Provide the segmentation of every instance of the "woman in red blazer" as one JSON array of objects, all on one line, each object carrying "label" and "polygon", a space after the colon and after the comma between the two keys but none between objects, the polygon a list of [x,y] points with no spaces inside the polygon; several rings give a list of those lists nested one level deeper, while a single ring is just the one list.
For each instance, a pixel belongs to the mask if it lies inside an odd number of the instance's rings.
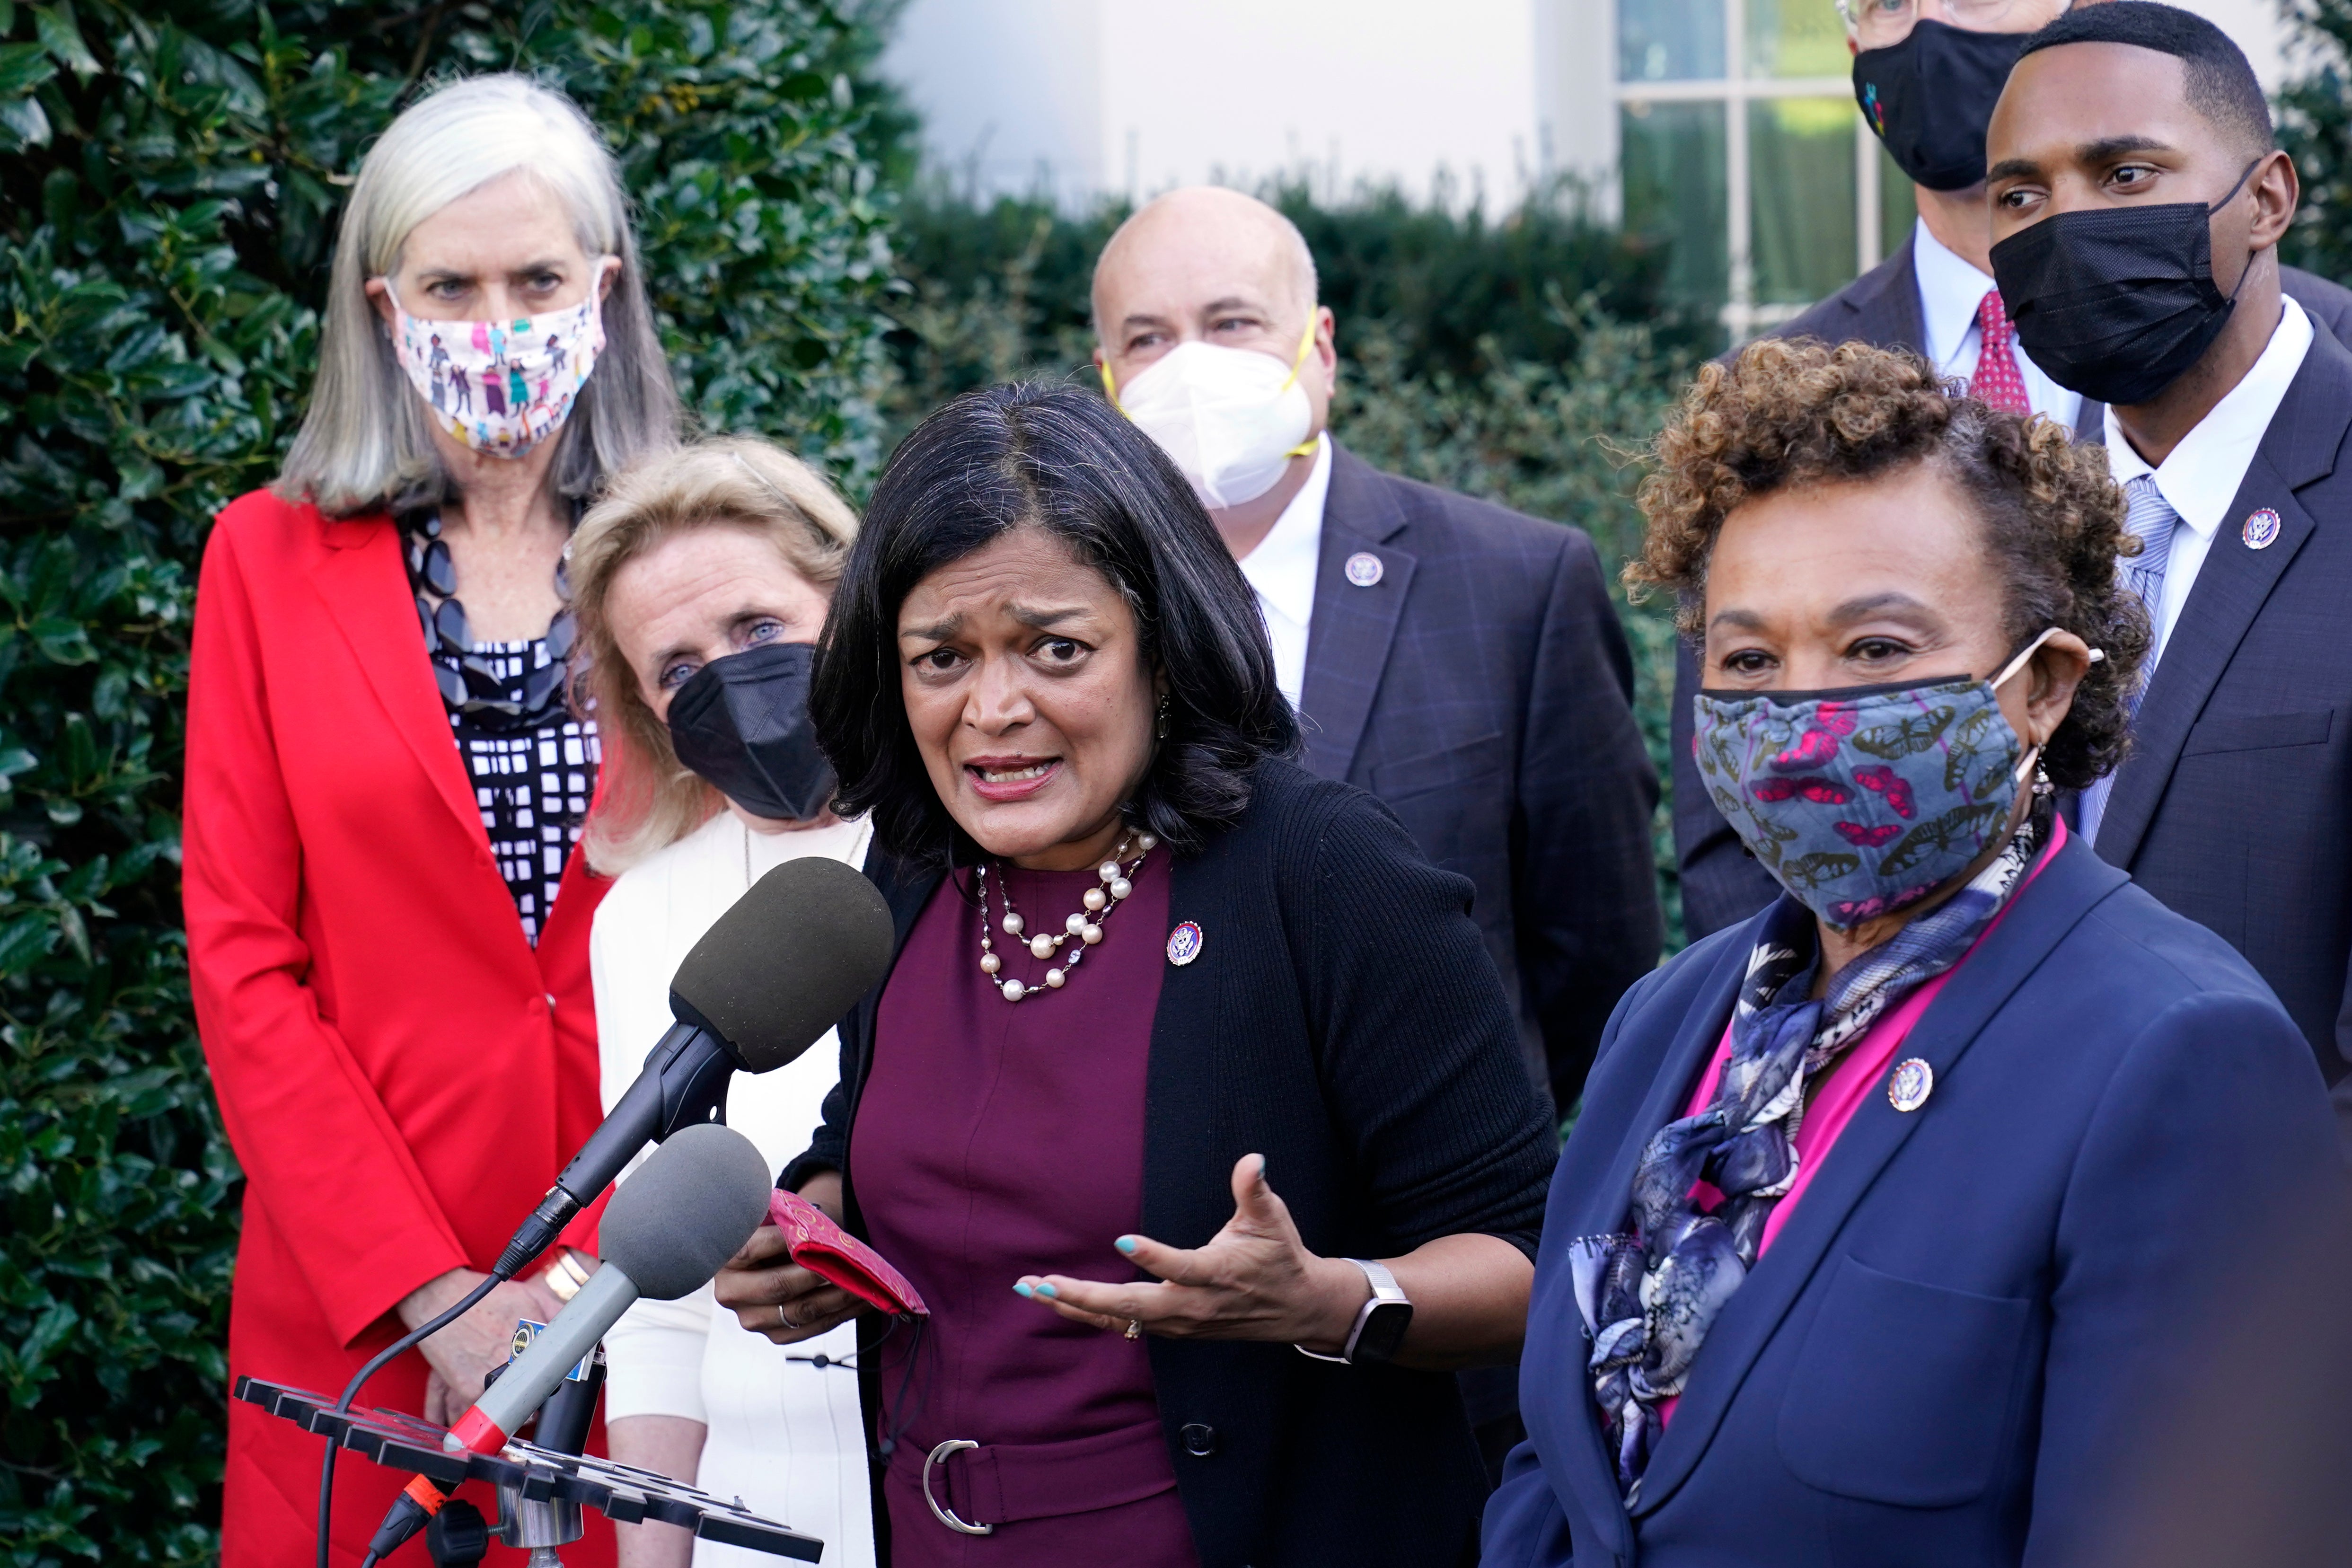
[{"label": "woman in red blazer", "polygon": [[[569,710],[562,556],[579,504],[621,462],[674,438],[677,405],[652,329],[614,168],[584,119],[562,97],[508,76],[459,82],[405,111],[367,157],[342,219],[311,405],[278,484],[228,506],[208,542],[198,594],[189,716],[184,879],[194,999],[226,1126],[248,1178],[230,1330],[230,1371],[336,1392],[369,1356],[469,1289],[600,1117],[586,940],[600,891],[572,851],[596,770],[594,732]],[[310,1563],[320,1443],[250,1405],[231,1405],[224,1527],[228,1568]],[[562,1252],[547,1272],[509,1285],[373,1380],[365,1402],[447,1420],[475,1398],[520,1317],[551,1317],[580,1269]],[[402,1478],[355,1460],[340,1467],[332,1536],[338,1562],[356,1561]],[[566,1552],[574,1566],[612,1562],[607,1531]]]}]

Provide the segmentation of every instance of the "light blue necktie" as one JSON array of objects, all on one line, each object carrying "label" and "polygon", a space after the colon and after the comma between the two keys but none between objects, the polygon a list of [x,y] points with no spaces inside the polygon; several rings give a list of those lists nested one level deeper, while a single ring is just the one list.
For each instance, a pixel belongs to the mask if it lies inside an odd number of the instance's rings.
[{"label": "light blue necktie", "polygon": [[[2160,649],[2155,639],[2158,633],[2164,586],[2174,533],[2182,520],[2161,494],[2153,473],[2142,473],[2126,483],[2126,531],[2141,542],[2139,554],[2117,559],[2121,581],[2135,592],[2147,608],[2151,628],[2151,644],[2140,687],[2130,699],[2134,715],[2152,677]],[[2080,828],[2085,839],[2095,843],[2116,775],[2112,773],[2095,782],[2081,796]]]}]

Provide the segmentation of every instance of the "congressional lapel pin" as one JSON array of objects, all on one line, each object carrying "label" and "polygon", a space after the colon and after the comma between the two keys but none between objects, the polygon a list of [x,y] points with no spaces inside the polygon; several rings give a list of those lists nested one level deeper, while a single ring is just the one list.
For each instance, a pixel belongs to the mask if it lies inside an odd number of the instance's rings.
[{"label": "congressional lapel pin", "polygon": [[1350,584],[1360,588],[1369,588],[1380,584],[1384,574],[1384,564],[1379,556],[1369,552],[1359,552],[1349,556],[1344,565],[1345,575]]},{"label": "congressional lapel pin", "polygon": [[1934,1075],[1931,1066],[1923,1059],[1912,1057],[1896,1065],[1888,1083],[1889,1101],[1897,1111],[1906,1113],[1916,1110],[1927,1102],[1934,1088]]},{"label": "congressional lapel pin", "polygon": [[2244,544],[2250,549],[2259,551],[2266,548],[2280,536],[2282,522],[2279,513],[2274,510],[2264,508],[2252,512],[2244,522],[2242,534]]},{"label": "congressional lapel pin", "polygon": [[1188,964],[1200,955],[1203,942],[1201,927],[1193,921],[1186,921],[1176,926],[1171,932],[1166,944],[1166,954],[1170,963],[1181,967]]}]

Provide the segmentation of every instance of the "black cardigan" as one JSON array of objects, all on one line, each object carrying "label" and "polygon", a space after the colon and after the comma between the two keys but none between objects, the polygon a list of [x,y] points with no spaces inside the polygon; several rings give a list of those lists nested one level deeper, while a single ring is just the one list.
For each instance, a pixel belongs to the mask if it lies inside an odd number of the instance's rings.
[{"label": "black cardigan", "polygon": [[[1520,1064],[1512,1013],[1469,910],[1471,883],[1429,865],[1385,806],[1367,794],[1275,760],[1261,764],[1244,819],[1172,870],[1170,917],[1201,926],[1200,957],[1166,972],[1153,1026],[1148,1077],[1142,1233],[1179,1247],[1203,1246],[1232,1217],[1231,1167],[1244,1153],[1259,1151],[1308,1248],[1320,1256],[1394,1257],[1445,1234],[1491,1233],[1533,1255],[1557,1139]],[[1150,1341],[1159,1408],[1202,1568],[1349,1563],[1429,1565],[1474,1562],[1486,1480],[1452,1374],[1313,1362],[1283,1344]],[[880,986],[841,1025],[842,1069],[812,1148],[787,1166],[781,1184],[796,1188],[822,1169],[842,1170],[849,1229],[865,1235],[845,1153],[869,1064]],[[867,868],[892,907],[900,945],[941,879],[877,860]],[[888,1528],[877,1481],[875,1524],[882,1562],[888,1562]],[[876,1429],[876,1374],[861,1370],[869,1435]]]}]

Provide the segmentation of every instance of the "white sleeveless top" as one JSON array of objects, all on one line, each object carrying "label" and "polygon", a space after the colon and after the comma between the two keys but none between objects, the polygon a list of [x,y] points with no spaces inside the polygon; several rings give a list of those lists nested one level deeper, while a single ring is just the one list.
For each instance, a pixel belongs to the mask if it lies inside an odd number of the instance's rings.
[{"label": "white sleeveless top", "polygon": [[[664,1414],[705,1423],[709,1430],[694,1485],[825,1542],[824,1568],[872,1568],[876,1559],[856,1373],[842,1366],[817,1367],[808,1357],[854,1355],[856,1327],[847,1323],[814,1340],[781,1347],[742,1329],[706,1287],[674,1302],[640,1301],[607,1333],[606,1419]],[[607,892],[594,917],[591,950],[604,1109],[608,1111],[638,1074],[646,1053],[672,1022],[667,997],[670,979],[688,952],[759,876],[787,859],[817,854],[860,865],[871,833],[863,821],[772,835],[754,834],[724,810],[701,828],[626,870]],[[730,1086],[725,1120],[754,1142],[774,1171],[806,1148],[838,1073],[838,1041],[831,1031],[798,1060],[764,1075],[737,1074]],[[697,1541],[696,1568],[764,1568],[777,1560],[748,1550]]]}]

